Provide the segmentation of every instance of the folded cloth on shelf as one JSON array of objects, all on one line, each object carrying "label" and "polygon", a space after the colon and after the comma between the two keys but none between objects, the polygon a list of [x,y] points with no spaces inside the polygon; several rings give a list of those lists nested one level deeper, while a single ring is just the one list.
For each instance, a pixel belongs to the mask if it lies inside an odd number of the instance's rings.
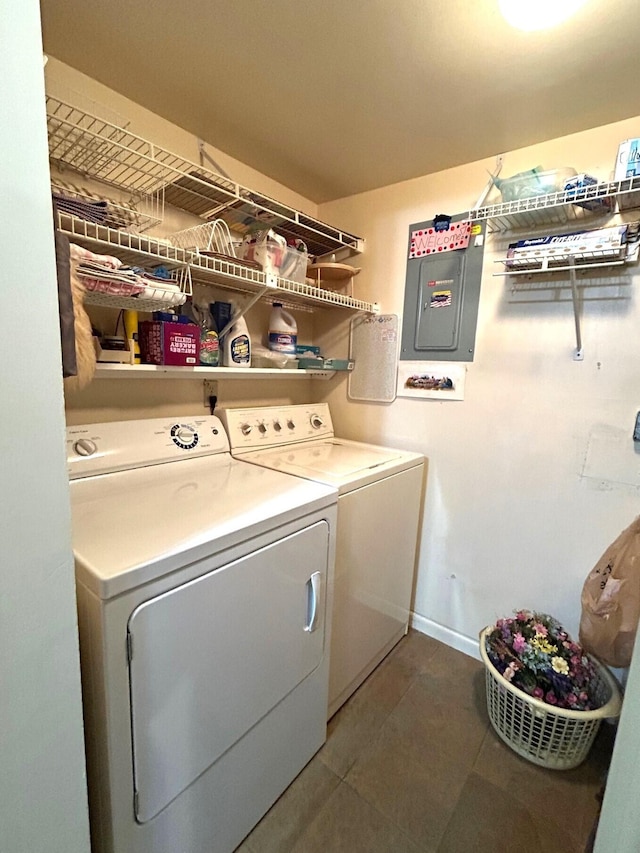
[{"label": "folded cloth on shelf", "polygon": [[104,293],[115,296],[135,296],[144,292],[145,288],[141,285],[133,282],[110,280],[82,275],[78,269],[78,276],[81,277],[84,286],[87,291]]},{"label": "folded cloth on shelf", "polygon": [[52,196],[59,212],[66,213],[96,224],[104,224],[107,217],[108,209],[107,201],[87,201],[75,198],[71,198],[53,191]]},{"label": "folded cloth on shelf", "polygon": [[182,304],[185,298],[182,288],[175,280],[167,277],[170,273],[161,268],[163,274],[157,274],[161,270],[147,271],[142,268],[125,266],[118,258],[96,254],[76,244],[71,244],[70,249],[74,269],[77,276],[81,279],[86,291],[114,296],[137,296],[160,301],[172,305]]},{"label": "folded cloth on shelf", "polygon": [[125,267],[114,270],[107,266],[94,262],[82,262],[77,264],[77,273],[83,280],[85,287],[88,291],[96,291],[113,295],[132,296],[144,291],[145,285],[141,278],[133,271]]},{"label": "folded cloth on shelf", "polygon": [[102,224],[117,229],[123,229],[139,224],[140,220],[140,214],[123,201],[118,202],[113,199],[55,179],[52,183],[52,195],[60,213],[65,213],[98,224]]},{"label": "folded cloth on shelf", "polygon": [[112,256],[96,254],[85,248],[75,243],[70,243],[70,255],[72,260],[83,262],[91,262],[96,263],[111,269],[118,269],[124,265],[118,258]]}]

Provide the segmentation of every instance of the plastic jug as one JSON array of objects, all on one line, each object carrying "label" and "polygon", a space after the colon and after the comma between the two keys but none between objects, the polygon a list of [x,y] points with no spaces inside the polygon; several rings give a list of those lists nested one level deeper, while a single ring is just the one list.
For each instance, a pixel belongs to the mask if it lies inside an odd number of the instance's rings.
[{"label": "plastic jug", "polygon": [[297,325],[295,320],[291,314],[282,308],[282,303],[274,302],[270,316],[268,338],[268,348],[273,351],[284,353],[295,357],[297,340]]},{"label": "plastic jug", "polygon": [[[224,336],[223,345],[223,365],[226,367],[251,367],[251,342],[246,323],[244,317],[239,317],[233,324]],[[237,307],[232,305],[232,320],[237,311]]]},{"label": "plastic jug", "polygon": [[201,366],[215,367],[219,366],[220,360],[219,342],[217,328],[210,312],[206,305],[199,305],[188,299],[183,307],[182,312],[196,323],[200,328],[199,362]]}]

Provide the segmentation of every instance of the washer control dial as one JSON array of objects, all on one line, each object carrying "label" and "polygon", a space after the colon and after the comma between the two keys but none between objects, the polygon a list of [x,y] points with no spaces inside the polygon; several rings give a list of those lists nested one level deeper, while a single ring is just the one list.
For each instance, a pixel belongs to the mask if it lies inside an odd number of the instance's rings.
[{"label": "washer control dial", "polygon": [[267,425],[263,422],[262,422],[258,424],[258,429],[262,436],[263,435],[267,432]]},{"label": "washer control dial", "polygon": [[250,435],[250,434],[252,430],[252,426],[248,423],[243,423],[240,428],[242,435],[246,436]]},{"label": "washer control dial", "polygon": [[310,420],[311,425],[314,429],[318,429],[324,426],[324,422],[319,415],[315,413],[311,415]]},{"label": "washer control dial", "polygon": [[273,426],[274,430],[278,433],[282,430],[282,426],[280,422],[278,420],[274,421]]},{"label": "washer control dial", "polygon": [[74,444],[74,450],[78,455],[86,457],[91,456],[96,453],[97,449],[96,443],[89,439],[84,438],[77,440]]},{"label": "washer control dial", "polygon": [[192,449],[198,444],[199,436],[195,429],[189,425],[181,424],[176,424],[172,426],[170,431],[173,442],[180,448],[186,450]]},{"label": "washer control dial", "polygon": [[295,423],[292,418],[288,419],[287,424],[288,429],[291,430],[295,429]]}]

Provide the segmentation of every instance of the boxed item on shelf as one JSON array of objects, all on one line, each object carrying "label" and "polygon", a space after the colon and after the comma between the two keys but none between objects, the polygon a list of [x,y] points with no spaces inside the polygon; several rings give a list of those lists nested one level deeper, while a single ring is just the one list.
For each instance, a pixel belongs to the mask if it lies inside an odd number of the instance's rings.
[{"label": "boxed item on shelf", "polygon": [[542,262],[565,262],[569,257],[579,261],[602,258],[616,259],[624,256],[627,236],[627,225],[612,227],[561,235],[550,235],[518,241],[509,245],[507,267],[515,268],[536,265]]},{"label": "boxed item on shelf", "polygon": [[139,343],[141,355],[141,362],[148,364],[182,366],[196,366],[199,362],[199,348],[200,328],[194,324],[165,322],[152,320],[139,323]]},{"label": "boxed item on shelf", "polygon": [[299,357],[305,357],[309,358],[314,357],[320,357],[320,347],[314,345],[296,344],[296,355]]},{"label": "boxed item on shelf", "polygon": [[625,140],[619,144],[614,173],[614,180],[622,180],[626,178],[631,178],[640,175],[640,138],[634,138]]},{"label": "boxed item on shelf", "polygon": [[127,341],[123,338],[118,339],[117,344],[114,338],[105,337],[101,338],[94,334],[92,338],[97,363],[108,363],[135,364],[134,352],[127,345]]},{"label": "boxed item on shelf", "polygon": [[[619,145],[614,172],[614,179],[615,181],[640,177],[640,138],[633,138],[622,141]],[[635,192],[623,193],[618,197],[618,205],[620,210],[626,210],[640,206],[640,192],[636,191]]]},{"label": "boxed item on shelf", "polygon": [[325,358],[317,357],[315,358],[298,358],[298,367],[301,369],[311,369],[341,371],[349,371],[353,369],[355,362],[349,359]]},{"label": "boxed item on shelf", "polygon": [[[577,193],[583,194],[591,188],[597,187],[598,183],[598,179],[585,173],[581,173],[567,181],[564,187],[567,200],[570,201],[575,198]],[[591,211],[600,211],[602,212],[611,211],[613,207],[613,203],[610,197],[602,196],[582,198],[574,202],[575,205]],[[590,192],[586,192],[588,197]]]}]

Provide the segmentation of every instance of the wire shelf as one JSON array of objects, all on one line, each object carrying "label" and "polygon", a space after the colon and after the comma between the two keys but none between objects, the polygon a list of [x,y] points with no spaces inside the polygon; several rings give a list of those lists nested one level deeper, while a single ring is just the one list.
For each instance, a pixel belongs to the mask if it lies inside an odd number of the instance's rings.
[{"label": "wire shelf", "polygon": [[478,208],[470,211],[469,216],[470,221],[490,221],[491,230],[502,232],[525,229],[541,225],[561,225],[574,221],[591,220],[608,217],[613,213],[617,201],[620,211],[640,207],[640,178],[628,178],[622,180],[598,183],[578,190],[574,189]]},{"label": "wire shelf", "polygon": [[187,265],[187,257],[184,251],[172,246],[166,241],[146,235],[135,234],[86,221],[68,214],[58,213],[57,220],[58,229],[74,242],[93,250],[97,245],[103,249],[107,248],[108,252],[128,266],[145,266],[151,263],[155,266],[164,265],[170,268]]},{"label": "wire shelf", "polygon": [[59,214],[57,220],[58,228],[73,241],[95,251],[96,247],[113,255],[129,266],[154,266],[163,265],[169,268],[188,268],[190,282],[205,285],[220,285],[237,292],[254,294],[264,288],[267,300],[288,300],[297,305],[305,304],[338,307],[370,313],[380,313],[379,305],[314,286],[268,276],[260,270],[243,265],[241,260],[210,257],[170,245],[167,241],[145,235],[137,235],[88,222],[66,214]]},{"label": "wire shelf", "polygon": [[[111,293],[107,290],[89,288],[85,289],[83,301],[88,304],[110,308],[127,309],[150,312],[158,310],[166,310],[180,306],[186,301],[187,297],[192,295],[192,284],[189,267],[182,267],[173,271],[167,282],[172,287],[164,287],[150,280],[146,280],[144,292],[133,295],[123,295],[119,293]],[[81,273],[79,269],[77,273],[83,282],[87,282],[93,278],[100,278],[86,273]],[[108,281],[104,286],[108,288]]]},{"label": "wire shelf", "polygon": [[371,303],[315,286],[266,275],[262,270],[243,266],[241,260],[216,258],[185,251],[190,266],[194,284],[212,285],[219,284],[229,289],[244,293],[254,293],[261,289],[265,289],[265,301],[279,301],[288,300],[295,305],[311,304],[317,306],[341,307],[371,313],[379,313],[381,307],[376,303]]},{"label": "wire shelf", "polygon": [[352,254],[362,251],[363,239],[328,225],[154,145],[129,131],[48,94],[47,99],[47,114],[50,160],[59,169],[67,168],[106,184],[138,194],[162,193],[165,202],[205,219],[223,218],[232,229],[243,234],[257,223],[277,228],[285,237],[303,239],[310,254],[320,256],[343,251]]},{"label": "wire shelf", "polygon": [[145,195],[130,199],[129,203],[111,198],[102,193],[98,194],[53,177],[51,183],[52,192],[72,200],[83,202],[94,203],[100,201],[105,203],[104,216],[104,222],[99,224],[128,231],[132,233],[143,233],[151,228],[160,224],[163,219],[163,201],[162,194]]}]

